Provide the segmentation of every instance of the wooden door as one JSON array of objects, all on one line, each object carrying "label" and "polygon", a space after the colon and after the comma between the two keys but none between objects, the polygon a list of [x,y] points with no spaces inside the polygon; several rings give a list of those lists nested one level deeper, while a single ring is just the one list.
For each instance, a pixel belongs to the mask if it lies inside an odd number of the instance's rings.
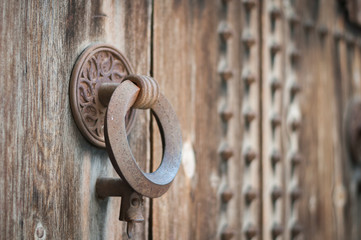
[{"label": "wooden door", "polygon": [[[361,94],[361,28],[358,22],[357,10],[360,6],[356,0],[237,0],[157,1],[106,1],[1,1],[0,46],[0,96],[0,123],[0,239],[127,239],[125,223],[118,221],[121,198],[100,199],[96,196],[95,185],[97,178],[117,176],[104,149],[97,148],[85,140],[74,122],[69,103],[69,85],[72,69],[78,57],[87,46],[94,43],[106,43],[117,47],[131,62],[136,73],[153,76],[159,83],[161,91],[172,104],[179,118],[183,139],[182,163],[177,176],[168,192],[158,199],[145,198],[144,209],[145,222],[136,225],[133,239],[359,239],[361,235],[360,226],[360,167],[350,154],[346,131],[348,124],[347,111],[349,104]],[[140,166],[147,171],[155,170],[160,164],[162,148],[158,129],[149,111],[143,111],[138,116],[128,141]]]}]

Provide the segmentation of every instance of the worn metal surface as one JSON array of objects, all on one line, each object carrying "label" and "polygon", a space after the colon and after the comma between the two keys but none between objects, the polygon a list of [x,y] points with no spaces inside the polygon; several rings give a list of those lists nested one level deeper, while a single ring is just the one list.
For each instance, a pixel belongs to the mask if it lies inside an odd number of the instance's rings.
[{"label": "worn metal surface", "polygon": [[[73,115],[78,127],[86,139],[93,144],[99,147],[105,147],[104,132],[104,120],[106,108],[99,100],[98,95],[99,86],[104,83],[119,83],[123,81],[125,76],[133,73],[133,69],[125,56],[112,46],[105,44],[97,44],[89,47],[84,51],[78,59],[73,69],[71,78],[70,89],[70,102]],[[126,117],[126,127],[128,133],[134,120],[135,113],[134,110],[130,110]]]},{"label": "worn metal surface", "polygon": [[[164,96],[160,94],[158,99],[151,108],[157,120],[164,146],[162,163],[156,171],[152,173],[144,173],[139,167],[134,158],[128,143],[124,122],[120,120],[123,119],[128,111],[134,104],[137,100],[139,89],[136,85],[129,81],[125,81],[115,90],[109,103],[106,115],[105,128],[105,134],[106,146],[109,156],[114,168],[121,178],[127,182],[134,190],[143,195],[152,198],[159,197],[167,191],[179,168],[181,160],[181,150],[182,144],[180,128],[177,118],[171,106]],[[154,99],[149,99],[151,103]]]},{"label": "worn metal surface", "polygon": [[123,221],[127,221],[127,234],[130,239],[133,233],[134,223],[137,222],[144,222],[143,209],[143,200],[141,195],[137,193],[123,180],[119,178],[98,178],[96,184],[96,190],[97,196],[101,198],[112,197],[122,197],[119,220]]},{"label": "worn metal surface", "polygon": [[[160,197],[169,187],[179,169],[181,158],[181,150],[182,144],[179,124],[173,109],[164,97],[160,95],[158,83],[151,77],[139,75],[129,75],[124,78],[124,83],[104,83],[99,86],[99,100],[103,105],[108,107],[105,118],[105,134],[106,146],[113,166],[122,179],[102,178],[97,180],[96,187],[97,195],[102,198],[113,196],[122,196],[119,220],[123,221],[127,221],[127,233],[129,238],[131,238],[135,222],[140,222],[145,221],[142,212],[142,195],[150,197]],[[146,109],[151,107],[159,123],[159,128],[163,130],[162,135],[163,144],[165,153],[162,162],[162,164],[156,172],[147,174],[142,171],[137,164],[129,147],[126,130],[125,121],[126,114],[133,108],[141,108]],[[142,180],[140,176],[144,177]],[[146,183],[144,179],[148,180]]]},{"label": "worn metal surface", "polygon": [[350,101],[347,112],[346,129],[346,139],[351,157],[351,160],[353,163],[358,165],[361,164],[361,99],[359,98],[355,98]]}]

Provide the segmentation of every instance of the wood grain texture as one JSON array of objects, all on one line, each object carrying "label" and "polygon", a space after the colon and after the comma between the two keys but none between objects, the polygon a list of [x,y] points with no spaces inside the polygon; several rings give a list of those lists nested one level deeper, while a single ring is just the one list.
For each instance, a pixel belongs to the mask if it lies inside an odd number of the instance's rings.
[{"label": "wood grain texture", "polygon": [[[233,235],[233,239],[247,239],[245,232],[250,224],[255,226],[257,236],[252,239],[274,239],[272,228],[280,225],[283,229],[277,239],[359,239],[361,215],[361,167],[351,163],[344,134],[345,112],[350,99],[361,95],[361,30],[346,20],[344,9],[338,0],[289,0],[257,1],[252,14],[248,17],[243,3],[253,1],[190,0],[100,1],[0,1],[0,85],[0,139],[0,239],[126,239],[125,224],[118,221],[120,198],[101,200],[95,197],[94,186],[97,178],[116,176],[105,151],[91,146],[81,135],[71,115],[68,92],[71,70],[81,52],[91,43],[102,42],[114,45],[130,60],[137,74],[152,75],[159,82],[161,91],[173,105],[181,124],[183,139],[183,156],[181,168],[170,190],[159,199],[145,200],[145,224],[136,224],[135,239],[222,239],[224,233]],[[159,164],[162,154],[160,137],[155,122],[147,111],[141,111],[129,140],[139,165],[146,171],[155,170]],[[301,127],[296,134],[289,134],[289,122],[294,106],[301,113]],[[296,76],[302,90],[294,101],[290,96],[290,85]],[[249,166],[245,165],[244,152],[249,145],[253,147],[257,156]],[[288,51],[295,46],[300,52],[300,62],[294,70]],[[255,42],[250,52],[244,45],[243,37],[247,30],[254,34]],[[302,155],[302,161],[295,171],[292,166],[290,155],[295,148]],[[290,10],[294,10],[299,18],[294,38],[289,23]],[[257,199],[250,205],[245,202],[245,191],[250,186],[254,187]],[[219,154],[224,142],[232,149],[233,155],[226,162]],[[294,206],[290,194],[296,184],[301,190],[302,196]],[[243,75],[249,69],[256,79],[251,87],[245,85]],[[250,109],[256,114],[251,126],[246,125],[244,113]],[[292,237],[292,225],[296,220],[302,225],[302,234]],[[219,33],[225,23],[233,36],[223,41]],[[278,7],[281,11],[273,26],[270,16],[272,7]],[[272,203],[272,190],[276,185],[281,189],[281,197]],[[280,150],[280,161],[273,167],[271,158],[274,150]],[[278,113],[281,124],[272,131],[272,115]],[[226,81],[220,76],[219,70],[232,70],[233,75]],[[227,189],[234,195],[227,204],[222,200],[222,193]],[[225,121],[220,114],[225,109],[233,113],[233,117]],[[272,82],[275,78],[283,85],[272,93]],[[279,43],[280,49],[276,55],[271,54],[272,43]],[[320,30],[323,26],[327,30],[324,35]],[[306,21],[311,22],[310,28],[306,27]]]},{"label": "wood grain texture", "polygon": [[[130,1],[118,3],[110,1],[24,1],[20,3],[5,1],[1,1],[0,50],[2,58],[0,62],[1,84],[0,120],[2,125],[0,132],[1,139],[0,184],[0,239],[7,239],[114,239],[124,238],[124,224],[118,221],[120,199],[98,200],[95,195],[94,187],[97,177],[115,175],[105,151],[92,146],[82,137],[75,124],[70,111],[68,91],[71,70],[79,54],[91,43],[102,42],[113,44],[129,58],[137,72],[148,74],[150,67],[150,27],[151,3],[146,1]],[[149,138],[148,121],[147,114],[140,114],[130,141],[137,159],[149,160],[149,144],[144,145],[144,138]],[[148,233],[147,223],[136,227],[136,238],[145,238]],[[36,234],[36,227],[41,225],[45,230],[44,234],[40,231]],[[140,164],[146,169],[146,160]]]},{"label": "wood grain texture", "polygon": [[[282,90],[282,98],[277,100],[278,108],[282,115],[281,146],[283,150],[282,171],[278,172],[284,190],[283,195],[283,204],[279,205],[284,230],[281,239],[358,239],[360,235],[358,230],[359,222],[357,215],[360,210],[356,176],[359,170],[359,166],[351,166],[344,135],[345,113],[348,102],[354,97],[360,95],[360,86],[359,43],[353,39],[359,39],[361,31],[348,23],[342,7],[337,1],[266,1],[263,7],[263,48],[262,52],[263,60],[262,70],[263,94],[262,98],[263,112],[262,118],[263,126],[262,142],[263,162],[263,227],[263,238],[268,240],[270,227],[276,221],[272,219],[272,211],[267,203],[269,200],[267,186],[272,178],[269,174],[270,168],[267,157],[268,151],[272,143],[267,132],[269,113],[272,109],[272,102],[267,102],[270,97],[267,87],[269,77],[274,72],[270,71],[268,45],[274,36],[267,26],[269,6],[279,4],[283,12],[282,17],[277,21],[282,25],[276,37],[282,46],[282,65],[277,65],[277,58],[274,67],[281,75],[281,79],[284,84]],[[301,127],[297,136],[289,134],[289,119],[293,105],[300,110],[301,118]],[[302,162],[296,169],[292,169],[289,153],[293,150],[292,144],[298,141]],[[289,97],[290,82],[296,77],[302,90],[295,101]],[[300,62],[295,69],[291,66],[289,52],[293,46],[300,50]],[[299,186],[302,191],[300,200],[293,206],[290,197],[290,192],[295,185]],[[294,26],[294,33],[296,37],[292,38],[289,16],[292,9],[299,18],[299,22]],[[292,225],[295,221],[302,225],[302,233],[296,237],[292,236]],[[327,29],[326,35],[319,31],[323,26]]]},{"label": "wood grain texture", "polygon": [[[163,197],[153,200],[152,217],[152,227],[153,239],[220,239],[223,233],[228,230],[233,233],[235,238],[243,238],[242,212],[242,199],[244,199],[242,185],[243,161],[242,154],[242,115],[243,87],[241,79],[241,61],[242,57],[241,46],[241,1],[232,1],[227,8],[222,1],[154,1],[153,75],[159,81],[161,90],[174,106],[180,121],[182,129],[184,148],[181,168],[171,188]],[[233,155],[226,165],[218,153],[222,142],[227,142],[234,150]],[[222,57],[226,64],[233,72],[233,76],[226,82],[220,78],[219,70]],[[224,104],[228,105],[234,116],[229,121],[227,130],[219,114]],[[231,28],[233,35],[225,43],[220,39],[219,30],[221,23],[225,23]],[[155,133],[153,147],[154,151],[153,166],[158,166],[161,155],[159,139]],[[221,194],[225,187],[229,187],[233,192],[233,197],[227,205],[221,203]]]}]

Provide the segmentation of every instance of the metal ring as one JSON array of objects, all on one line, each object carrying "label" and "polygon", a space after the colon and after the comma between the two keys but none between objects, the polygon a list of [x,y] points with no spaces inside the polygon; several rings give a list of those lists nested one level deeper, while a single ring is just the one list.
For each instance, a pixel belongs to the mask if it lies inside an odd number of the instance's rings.
[{"label": "metal ring", "polygon": [[132,107],[136,100],[140,89],[133,83],[129,81],[123,81],[116,89],[112,95],[108,107],[105,122],[105,134],[106,148],[113,166],[120,177],[125,181],[137,192],[145,196],[152,198],[160,197],[167,191],[176,175],[180,166],[181,160],[181,154],[182,140],[179,122],[173,109],[165,97],[161,94],[151,109],[153,114],[157,120],[158,126],[160,131],[163,144],[163,156],[161,164],[155,172],[151,173],[146,173],[141,170],[135,160],[128,143],[124,119],[128,110]]}]

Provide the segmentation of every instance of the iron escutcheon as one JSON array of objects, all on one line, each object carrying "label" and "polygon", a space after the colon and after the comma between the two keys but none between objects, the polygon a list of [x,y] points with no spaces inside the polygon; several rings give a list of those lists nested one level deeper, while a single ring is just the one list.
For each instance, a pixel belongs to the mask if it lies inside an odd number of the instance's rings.
[{"label": "iron escutcheon", "polygon": [[[104,122],[106,110],[106,106],[101,103],[98,95],[100,85],[104,83],[121,83],[127,75],[134,72],[129,62],[124,55],[112,46],[104,44],[97,44],[88,47],[79,57],[72,71],[70,86],[70,104],[75,121],[83,136],[91,143],[98,147],[105,148],[104,129]],[[125,118],[126,131],[129,133],[133,124],[135,116],[135,110],[130,109]]]},{"label": "iron escutcheon", "polygon": [[361,164],[361,98],[354,98],[349,104],[347,111],[346,131],[346,135],[347,143],[351,158],[351,161],[355,164]]}]

